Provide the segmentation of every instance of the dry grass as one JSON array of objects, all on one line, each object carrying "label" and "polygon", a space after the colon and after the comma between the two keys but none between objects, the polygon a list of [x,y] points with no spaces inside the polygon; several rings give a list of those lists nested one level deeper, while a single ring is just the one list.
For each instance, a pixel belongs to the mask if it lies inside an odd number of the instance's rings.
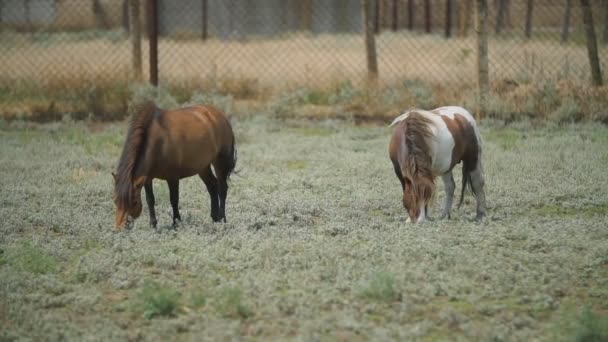
[{"label": "dry grass", "polygon": [[[202,41],[162,39],[159,43],[161,81],[181,102],[197,91],[217,91],[241,99],[268,100],[272,95],[303,87],[323,92],[333,92],[347,81],[361,90],[366,73],[362,39],[354,35],[290,35],[281,39],[240,41]],[[123,112],[129,96],[131,53],[129,44],[117,30],[97,37],[81,33],[52,34],[34,39],[21,34],[5,33],[0,38],[8,44],[1,56],[0,83],[6,103],[2,110],[5,116],[13,116],[17,113],[27,116],[52,109],[55,113],[76,112],[91,113],[106,112],[102,117],[121,117],[115,112]],[[436,104],[453,103],[472,103],[475,81],[474,38],[446,40],[439,36],[385,32],[378,37],[381,88],[398,86],[405,80],[420,80],[431,92]],[[490,71],[494,89],[500,98],[507,92],[500,87],[504,83],[537,87],[565,80],[575,85],[572,90],[579,92],[588,88],[588,65],[585,46],[576,44],[561,45],[553,40],[533,40],[524,44],[519,39],[493,38],[490,42]],[[603,65],[608,64],[608,47],[601,47],[600,54]],[[148,78],[147,49],[143,49],[144,77]],[[404,93],[402,104],[413,94]],[[364,102],[383,101],[367,97]],[[548,115],[556,108],[550,108],[544,115]]]},{"label": "dry grass", "polygon": [[[502,129],[481,123],[489,214],[480,224],[469,221],[475,213],[471,194],[461,210],[454,210],[452,220],[438,220],[419,225],[405,225],[399,185],[386,153],[390,128],[384,126],[356,126],[340,121],[280,121],[258,114],[247,119],[233,118],[239,152],[239,174],[231,179],[227,206],[228,224],[213,224],[209,216],[209,200],[201,181],[195,176],[180,182],[180,206],[184,220],[175,234],[171,229],[169,194],[165,183],[155,181],[156,205],[161,234],[149,228],[146,210],[130,232],[113,233],[112,171],[118,158],[126,129],[122,123],[91,130],[83,123],[41,125],[17,122],[0,125],[0,309],[0,340],[216,340],[460,340],[571,341],[580,335],[603,336],[608,306],[608,235],[605,222],[608,213],[607,128],[595,125],[573,125],[562,128],[524,129],[523,125]],[[437,214],[444,192],[439,181],[437,200],[432,207]],[[591,314],[579,316],[585,305]]]}]

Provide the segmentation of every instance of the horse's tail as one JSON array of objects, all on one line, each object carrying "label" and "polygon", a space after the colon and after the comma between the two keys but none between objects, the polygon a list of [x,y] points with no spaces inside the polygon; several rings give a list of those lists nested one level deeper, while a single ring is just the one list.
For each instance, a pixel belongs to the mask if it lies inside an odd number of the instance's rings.
[{"label": "horse's tail", "polygon": [[[463,203],[464,195],[467,185],[472,188],[472,185],[471,170],[465,166],[467,165],[465,163],[462,168],[462,186],[460,198],[458,206],[458,210],[459,209]],[[472,192],[475,197],[475,193],[473,190]]]},{"label": "horse's tail", "polygon": [[231,150],[229,154],[230,159],[229,160],[229,165],[228,170],[227,177],[232,173],[238,174],[236,173],[238,173],[235,169],[237,161],[237,151],[236,147],[234,133],[232,136]]}]

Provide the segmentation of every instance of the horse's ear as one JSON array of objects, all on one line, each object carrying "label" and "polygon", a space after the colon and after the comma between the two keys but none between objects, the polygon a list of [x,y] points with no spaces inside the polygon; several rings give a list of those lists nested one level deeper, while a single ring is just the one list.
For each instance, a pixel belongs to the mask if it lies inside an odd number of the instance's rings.
[{"label": "horse's ear", "polygon": [[134,180],[133,185],[136,188],[141,188],[144,184],[146,180],[146,177],[144,176],[139,176]]},{"label": "horse's ear", "polygon": [[111,172],[112,176],[115,182],[116,180],[117,182],[117,175],[113,172]]}]

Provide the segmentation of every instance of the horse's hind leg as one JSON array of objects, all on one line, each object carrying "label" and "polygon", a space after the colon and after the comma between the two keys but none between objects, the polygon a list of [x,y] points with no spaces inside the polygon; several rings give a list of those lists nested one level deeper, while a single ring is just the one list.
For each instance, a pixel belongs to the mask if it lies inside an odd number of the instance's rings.
[{"label": "horse's hind leg", "polygon": [[213,174],[209,165],[203,172],[202,171],[199,175],[206,187],[210,197],[211,211],[211,217],[213,222],[217,222],[220,220],[219,211],[219,203],[218,186],[218,182],[216,178]]},{"label": "horse's hind leg", "polygon": [[214,168],[216,172],[217,182],[217,189],[219,200],[219,212],[218,221],[222,220],[227,223],[225,211],[227,195],[228,187],[227,179],[228,177],[228,170],[226,166],[222,163],[221,158],[214,164]]},{"label": "horse's hind leg", "polygon": [[446,194],[443,211],[441,216],[442,220],[444,218],[450,219],[450,212],[453,202],[454,193],[456,185],[453,177],[452,170],[442,175],[442,179],[443,181]]},{"label": "horse's hind leg", "polygon": [[485,216],[486,210],[486,204],[484,188],[485,182],[480,160],[477,164],[475,169],[470,173],[471,177],[471,183],[472,189],[475,195],[477,203],[477,208],[476,219],[479,220]]},{"label": "horse's hind leg", "polygon": [[181,221],[181,217],[179,213],[179,207],[178,209],[179,199],[179,179],[175,180],[169,180],[167,181],[169,188],[170,196],[170,200],[173,211],[173,226],[175,227],[177,223],[178,220]]},{"label": "horse's hind leg", "polygon": [[157,226],[157,220],[155,212],[155,198],[153,192],[152,180],[150,179],[151,180],[147,180],[144,186],[146,197],[146,201],[148,206],[150,219],[150,225],[154,228],[158,227]]}]

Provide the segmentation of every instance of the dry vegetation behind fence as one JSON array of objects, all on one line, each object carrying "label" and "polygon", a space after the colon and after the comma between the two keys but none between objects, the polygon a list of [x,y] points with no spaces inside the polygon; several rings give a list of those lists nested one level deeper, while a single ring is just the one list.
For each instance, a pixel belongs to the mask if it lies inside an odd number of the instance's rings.
[{"label": "dry vegetation behind fence", "polygon": [[[203,41],[187,19],[181,28],[171,17],[188,10],[197,2],[189,1],[176,5],[161,1],[160,25],[167,32],[159,39],[159,62],[160,84],[181,102],[198,92],[212,92],[230,95],[238,99],[273,101],[282,94],[302,88],[324,93],[324,99],[338,94],[345,85],[362,89],[366,73],[363,37],[359,32],[339,32],[341,25],[353,30],[355,23],[321,13],[336,6],[315,4],[311,32],[284,30],[280,34],[250,35],[240,32],[224,38],[212,34],[227,30],[210,22],[210,37]],[[86,12],[84,19],[97,23],[97,30],[76,32],[57,32],[58,28],[52,25],[34,32],[16,32],[3,27],[0,36],[0,97],[4,105],[1,111],[4,117],[58,118],[68,112],[80,117],[95,116],[108,119],[124,116],[131,93],[129,87],[133,82],[131,45],[127,30],[120,28],[121,1],[111,1],[96,9],[69,1],[56,8],[58,19],[66,26],[68,13]],[[544,100],[548,105],[537,106],[544,99],[536,98],[532,103],[521,95],[529,92],[546,98],[547,87],[554,89],[549,93],[559,93],[565,82],[569,91],[564,94],[577,108],[569,108],[573,119],[604,118],[606,88],[592,89],[587,85],[590,78],[589,64],[581,28],[579,8],[573,5],[569,41],[562,44],[558,32],[564,7],[540,1],[536,6],[534,34],[529,40],[524,39],[520,20],[525,8],[523,1],[506,1],[511,4],[505,15],[502,33],[490,35],[489,48],[491,95],[487,114],[515,118],[519,116],[549,116],[564,105],[564,98]],[[432,2],[433,34],[424,33],[424,7],[415,6],[414,31],[407,30],[408,16],[406,2],[399,2],[397,17],[390,15],[395,2],[379,1],[376,6],[378,61],[382,92],[392,87],[392,97],[401,92],[401,100],[387,106],[382,95],[363,92],[363,96],[342,98],[348,108],[356,108],[360,114],[400,111],[403,106],[440,105],[449,102],[472,105],[476,85],[475,37],[471,33],[463,38],[456,30],[463,1],[454,1],[454,35],[449,39],[444,37],[445,2]],[[224,3],[223,15],[239,16],[240,1]],[[149,79],[147,39],[144,34],[142,52],[144,79]],[[608,46],[599,44],[600,65],[608,65]],[[495,32],[497,11],[495,3],[490,8],[490,31]],[[264,25],[258,19],[233,28],[239,30]],[[606,24],[600,22],[602,11],[597,11],[598,37]],[[326,101],[311,101],[316,105],[327,105]],[[268,7],[255,9],[261,16]],[[411,89],[412,82],[424,89]],[[284,24],[290,26],[291,13]],[[349,4],[347,12],[357,9]],[[210,0],[209,6],[221,6]],[[593,2],[598,10],[602,2]],[[324,28],[330,32],[313,32]]]}]

